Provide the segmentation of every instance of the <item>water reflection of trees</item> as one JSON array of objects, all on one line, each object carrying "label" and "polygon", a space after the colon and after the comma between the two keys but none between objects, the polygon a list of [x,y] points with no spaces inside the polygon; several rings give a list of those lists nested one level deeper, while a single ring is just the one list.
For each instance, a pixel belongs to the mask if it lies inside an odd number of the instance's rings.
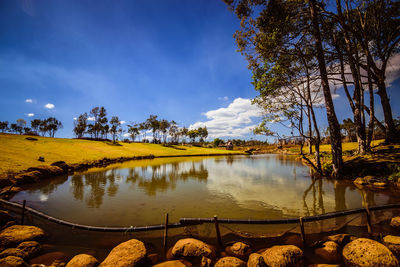
[{"label": "water reflection of trees", "polygon": [[[190,167],[187,169],[187,163],[177,163],[155,165],[128,169],[125,175],[125,185],[135,186],[143,191],[147,196],[154,196],[159,192],[164,192],[168,190],[174,190],[179,181],[186,181],[191,179],[196,181],[205,182],[208,177],[208,171],[203,162],[199,163],[191,162]],[[121,173],[121,169],[112,169],[107,171],[87,173],[83,175],[75,175],[71,177],[71,188],[74,198],[81,201],[85,201],[88,207],[97,208],[102,205],[105,194],[110,197],[114,197],[118,192],[120,185]]]}]

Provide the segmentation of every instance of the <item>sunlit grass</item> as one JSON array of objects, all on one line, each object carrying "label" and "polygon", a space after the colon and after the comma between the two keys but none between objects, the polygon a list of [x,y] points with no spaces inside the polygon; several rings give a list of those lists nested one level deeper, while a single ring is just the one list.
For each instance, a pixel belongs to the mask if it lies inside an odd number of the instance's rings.
[{"label": "sunlit grass", "polygon": [[[38,141],[31,141],[24,139],[28,136],[21,135],[5,134],[0,134],[0,173],[5,173],[10,171],[17,172],[38,165],[48,165],[56,161],[64,161],[70,164],[75,163],[81,163],[101,159],[105,157],[109,158],[128,157],[149,155],[160,156],[168,156],[214,154],[233,153],[237,153],[237,151],[228,151],[223,149],[219,149],[185,146],[176,146],[185,150],[176,149],[155,144],[141,143],[121,143],[119,147],[106,142],[85,140],[56,138],[40,137],[36,137]],[[44,157],[45,162],[38,161],[38,157]]]}]

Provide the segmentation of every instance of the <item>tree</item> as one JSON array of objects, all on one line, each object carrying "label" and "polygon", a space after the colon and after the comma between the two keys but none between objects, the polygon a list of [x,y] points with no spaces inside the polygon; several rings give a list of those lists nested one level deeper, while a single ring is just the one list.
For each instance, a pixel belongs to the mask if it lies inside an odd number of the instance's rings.
[{"label": "tree", "polygon": [[22,133],[22,127],[17,125],[18,124],[14,123],[10,125],[10,128],[12,132],[16,134],[17,133]]},{"label": "tree", "polygon": [[170,127],[170,122],[166,121],[168,120],[162,119],[164,120],[159,121],[159,129],[162,134],[163,138],[163,143],[166,143],[167,136],[169,127]]},{"label": "tree", "polygon": [[44,119],[45,124],[45,128],[48,133],[50,137],[54,137],[55,133],[60,129],[64,127],[63,126],[61,122],[59,121],[54,117],[50,117],[45,120]]},{"label": "tree", "polygon": [[117,134],[121,132],[121,130],[122,130],[120,126],[121,124],[119,119],[118,116],[113,116],[110,121],[111,126],[109,131],[112,135],[114,144],[115,142],[115,141]]},{"label": "tree", "polygon": [[[331,134],[332,162],[335,176],[340,176],[343,168],[340,129],[336,116],[329,85],[324,52],[320,29],[320,14],[315,0],[309,1],[297,1],[277,0],[273,1],[245,0],[226,0],[227,3],[241,21],[241,29],[237,31],[234,36],[240,52],[245,56],[253,73],[253,84],[256,90],[260,92],[260,101],[265,97],[272,98],[276,97],[277,104],[281,103],[290,108],[291,104],[279,102],[282,95],[282,88],[288,88],[292,91],[300,84],[298,79],[286,79],[294,74],[298,77],[295,71],[302,59],[302,55],[311,56],[306,62],[315,59],[315,67],[311,65],[312,73],[317,76],[322,88],[327,116]],[[288,114],[293,118],[301,118],[303,108],[291,110]],[[306,105],[309,109],[310,105],[309,99],[303,100],[301,106]],[[308,115],[312,119],[312,111],[308,110]],[[302,102],[295,98],[291,97],[297,103]],[[313,132],[309,130],[310,136]]]},{"label": "tree", "polygon": [[24,119],[20,118],[21,119],[17,119],[16,123],[18,127],[17,130],[18,133],[21,134],[23,133],[23,129],[26,125],[26,121]]},{"label": "tree", "polygon": [[345,133],[348,139],[348,141],[352,142],[356,141],[357,137],[357,130],[354,123],[353,122],[349,117],[348,119],[344,119],[342,125],[341,123],[341,128]]},{"label": "tree", "polygon": [[87,126],[88,122],[87,124],[88,116],[86,112],[82,114],[74,121],[74,128],[73,130],[77,138],[82,138],[85,132],[86,132]]},{"label": "tree", "polygon": [[158,137],[158,135],[157,134],[160,128],[160,121],[157,120],[157,115],[150,115],[148,119],[146,120],[146,124],[149,128],[147,129],[151,129],[153,134],[153,143],[157,143]]},{"label": "tree", "polygon": [[200,127],[196,130],[198,130],[198,134],[200,138],[200,142],[202,142],[203,143],[208,136],[208,131],[206,126],[205,125],[203,129],[203,127]]},{"label": "tree", "polygon": [[170,123],[169,132],[170,137],[171,135],[171,142],[176,144],[180,142],[179,141],[180,132],[176,123],[173,119]]},{"label": "tree", "polygon": [[37,134],[38,134],[40,125],[41,124],[41,120],[39,119],[35,119],[30,122],[31,124],[31,129]]},{"label": "tree", "polygon": [[196,129],[190,129],[192,130],[188,130],[187,135],[191,140],[192,143],[194,143],[196,138],[199,136],[199,131]]},{"label": "tree", "polygon": [[213,141],[213,145],[214,147],[218,147],[219,145],[224,144],[224,141],[223,140],[219,138],[215,138]]},{"label": "tree", "polygon": [[183,141],[181,142],[185,142],[184,138],[188,136],[188,130],[189,132],[188,128],[186,128],[185,126],[181,128],[180,131],[182,138],[183,136]]},{"label": "tree", "polygon": [[3,133],[4,133],[9,130],[8,126],[9,122],[7,121],[1,121],[0,124],[0,129],[2,132]]},{"label": "tree", "polygon": [[108,123],[107,114],[106,109],[102,106],[99,111],[98,122],[98,128],[100,135],[101,133],[102,138],[107,138],[107,133],[108,133],[110,128],[107,123]]},{"label": "tree", "polygon": [[132,142],[135,142],[136,137],[140,134],[140,126],[138,124],[134,124],[132,125],[127,125],[128,127],[128,132],[131,138]]}]

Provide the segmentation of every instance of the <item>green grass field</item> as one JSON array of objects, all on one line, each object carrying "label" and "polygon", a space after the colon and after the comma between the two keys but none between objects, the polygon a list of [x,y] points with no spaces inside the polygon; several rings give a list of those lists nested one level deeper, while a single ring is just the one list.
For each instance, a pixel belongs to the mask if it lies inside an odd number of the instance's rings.
[{"label": "green grass field", "polygon": [[[0,134],[0,173],[17,172],[39,165],[49,165],[54,162],[62,160],[69,164],[76,163],[82,163],[101,159],[105,157],[109,158],[128,157],[149,155],[160,156],[174,156],[211,154],[215,155],[219,154],[238,153],[238,151],[229,151],[220,149],[206,148],[187,146],[166,147],[158,144],[138,143],[120,143],[120,145],[114,145],[109,142],[72,139],[37,137],[38,141],[32,141],[26,140],[26,136],[22,135],[4,134]],[[44,157],[45,162],[38,161],[39,156]]]}]

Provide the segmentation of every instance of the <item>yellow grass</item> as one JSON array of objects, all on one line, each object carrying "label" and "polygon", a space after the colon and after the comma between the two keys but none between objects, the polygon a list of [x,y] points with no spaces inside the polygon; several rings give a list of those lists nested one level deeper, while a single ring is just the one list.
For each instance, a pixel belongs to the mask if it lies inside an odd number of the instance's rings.
[{"label": "yellow grass", "polygon": [[[342,145],[342,151],[354,151],[358,149],[358,143],[356,142],[343,142]],[[331,146],[330,144],[320,145],[320,151],[323,152],[331,152]],[[372,147],[376,146],[384,142],[383,138],[382,140],[373,140],[371,144]],[[303,147],[303,149],[304,152],[308,152],[308,146]],[[313,150],[314,152],[314,148],[313,146]],[[299,151],[298,149],[297,151]]]},{"label": "yellow grass", "polygon": [[[110,142],[70,139],[41,137],[35,137],[39,141],[31,141],[24,139],[28,136],[21,135],[5,134],[0,134],[0,173],[12,172],[16,172],[24,170],[30,167],[41,165],[48,165],[56,161],[64,161],[69,164],[76,163],[82,163],[101,159],[105,157],[109,158],[128,157],[149,155],[160,156],[174,156],[211,154],[216,155],[230,153],[239,153],[236,151],[229,151],[221,149],[216,149],[186,146],[175,146],[181,148],[185,150],[180,150],[155,144],[141,143],[120,143],[121,146],[112,145]],[[45,158],[45,162],[37,161],[40,156]]]}]

